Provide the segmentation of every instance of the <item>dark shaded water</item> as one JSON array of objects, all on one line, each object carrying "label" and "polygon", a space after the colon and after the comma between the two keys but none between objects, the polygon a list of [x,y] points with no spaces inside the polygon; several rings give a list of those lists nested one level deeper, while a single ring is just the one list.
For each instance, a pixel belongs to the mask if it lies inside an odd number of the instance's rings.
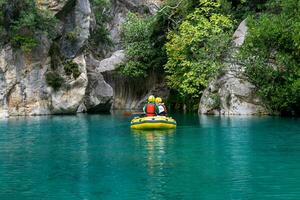
[{"label": "dark shaded water", "polygon": [[224,117],[181,115],[175,116],[179,125],[176,131],[130,131],[129,126],[130,119],[119,115],[81,115],[62,117],[58,116],[12,119],[0,122],[0,199],[14,199],[19,200],[32,199],[79,200],[102,199],[199,199],[210,200],[221,199],[300,199],[300,119],[269,117]]}]

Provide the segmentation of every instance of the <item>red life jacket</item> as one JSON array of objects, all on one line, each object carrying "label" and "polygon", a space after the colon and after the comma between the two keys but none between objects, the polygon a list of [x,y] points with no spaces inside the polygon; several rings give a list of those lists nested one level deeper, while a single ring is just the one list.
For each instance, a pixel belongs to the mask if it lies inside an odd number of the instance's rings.
[{"label": "red life jacket", "polygon": [[153,104],[147,104],[146,107],[145,112],[146,110],[146,116],[156,116],[155,107],[157,105]]}]

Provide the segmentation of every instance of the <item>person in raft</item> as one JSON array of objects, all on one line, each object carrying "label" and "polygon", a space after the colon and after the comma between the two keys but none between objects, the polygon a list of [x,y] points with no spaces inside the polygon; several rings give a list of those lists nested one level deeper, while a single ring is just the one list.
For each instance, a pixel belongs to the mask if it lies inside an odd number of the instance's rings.
[{"label": "person in raft", "polygon": [[158,110],[159,111],[157,106],[155,102],[155,97],[152,95],[151,94],[148,98],[148,103],[144,106],[143,110],[147,117],[150,116],[156,116],[158,114]]},{"label": "person in raft", "polygon": [[155,99],[156,103],[156,104],[158,108],[158,115],[163,116],[167,116],[167,109],[165,105],[162,101],[162,98],[158,97]]}]

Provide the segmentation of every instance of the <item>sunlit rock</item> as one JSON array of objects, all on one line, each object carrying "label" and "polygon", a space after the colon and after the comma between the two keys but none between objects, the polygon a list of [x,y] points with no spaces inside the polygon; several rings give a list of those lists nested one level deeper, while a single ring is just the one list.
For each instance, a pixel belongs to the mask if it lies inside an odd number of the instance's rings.
[{"label": "sunlit rock", "polygon": [[75,78],[71,77],[69,78],[65,78],[65,82],[62,88],[57,91],[55,91],[51,90],[51,113],[54,114],[74,114],[76,113],[78,108],[83,101],[83,100],[88,82],[86,68],[86,63],[83,55],[81,55],[72,60],[79,66],[79,70],[81,73],[79,77],[75,79]]},{"label": "sunlit rock", "polygon": [[204,114],[211,114],[234,115],[245,115],[268,114],[267,110],[260,99],[256,94],[255,87],[254,85],[250,83],[244,75],[244,66],[241,65],[236,57],[237,53],[239,52],[239,48],[244,42],[247,32],[246,21],[243,21],[235,32],[233,38],[233,46],[231,50],[230,54],[226,59],[224,63],[224,67],[223,72],[217,78],[210,82],[208,87],[204,92],[201,98],[199,108],[199,113]]}]

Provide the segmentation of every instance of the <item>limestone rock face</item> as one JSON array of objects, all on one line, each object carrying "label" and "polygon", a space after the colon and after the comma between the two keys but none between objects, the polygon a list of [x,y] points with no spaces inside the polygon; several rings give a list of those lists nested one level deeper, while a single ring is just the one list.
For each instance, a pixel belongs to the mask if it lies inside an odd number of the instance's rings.
[{"label": "limestone rock face", "polygon": [[100,73],[108,71],[112,71],[116,69],[118,65],[125,61],[125,54],[124,50],[118,50],[114,52],[113,52],[111,56],[107,58],[100,61],[90,56],[88,60],[89,64],[89,69],[94,71]]},{"label": "limestone rock face", "polygon": [[85,59],[83,55],[81,55],[72,60],[79,66],[79,70],[81,73],[80,75],[77,79],[64,77],[65,81],[64,86],[58,91],[52,91],[51,94],[51,113],[54,114],[73,114],[77,112],[78,108],[81,104],[82,103],[85,96],[86,89],[88,82]]},{"label": "limestone rock face", "polygon": [[118,64],[122,63],[124,61],[125,57],[124,51],[120,50],[113,53],[111,57],[99,61],[94,58],[90,55],[87,59],[88,65],[88,76],[89,82],[84,103],[87,112],[96,113],[102,112],[106,112],[110,111],[113,100],[113,93],[114,95],[113,89],[105,80],[102,74],[103,72],[115,70]]},{"label": "limestone rock face", "polygon": [[65,18],[64,17],[63,28],[63,35],[60,41],[61,51],[61,52],[65,57],[69,58],[73,58],[77,55],[89,38],[90,34],[91,25],[92,17],[92,13],[89,0],[76,0],[76,2],[75,6],[71,12],[67,14]]},{"label": "limestone rock face", "polygon": [[69,0],[36,0],[37,5],[41,8],[44,9],[48,10],[52,12],[54,13],[52,14],[55,14],[62,10],[63,8]]},{"label": "limestone rock face", "polygon": [[[107,26],[110,37],[114,43],[114,46],[108,49],[104,48],[99,50],[104,52],[105,58],[103,59],[97,59],[89,54],[87,57],[88,76],[89,82],[83,107],[79,108],[89,112],[100,112],[107,111],[112,105],[112,109],[140,109],[146,101],[147,97],[152,92],[159,93],[159,87],[164,91],[166,90],[156,84],[160,83],[163,78],[159,78],[155,75],[151,75],[145,80],[132,80],[119,74],[115,71],[118,65],[126,60],[120,35],[121,31],[121,27],[126,17],[128,12],[132,11],[135,12],[153,14],[157,11],[162,2],[159,0],[117,0],[113,2],[110,15],[111,15],[111,19]],[[165,95],[161,95],[164,97],[168,96],[169,92],[168,90]]]},{"label": "limestone rock face", "polygon": [[[0,50],[0,117],[36,115],[61,114],[66,114],[75,113],[80,105],[83,101],[88,83],[85,56],[78,51],[88,38],[89,30],[89,21],[88,8],[90,10],[89,1],[78,1],[77,5],[69,12],[77,13],[74,16],[76,24],[80,24],[81,26],[76,52],[71,60],[78,65],[78,69],[80,73],[79,77],[75,79],[71,76],[67,76],[62,65],[56,70],[62,77],[63,85],[58,91],[54,91],[46,82],[46,74],[51,68],[51,58],[49,52],[52,42],[45,36],[41,35],[37,37],[39,45],[33,49],[30,53],[24,53],[19,49],[13,48],[8,44]],[[56,1],[59,3],[57,12],[61,11],[67,1]],[[51,5],[55,1],[46,1]]]},{"label": "limestone rock face", "polygon": [[[120,36],[121,25],[124,21],[126,16],[129,11],[138,12],[142,14],[151,14],[156,13],[161,2],[160,0],[117,0],[111,1],[111,7],[109,12],[111,16],[110,20],[106,25],[114,45],[108,48],[104,45],[92,50],[88,49],[91,32],[95,27],[94,14],[89,0],[35,0],[40,9],[46,9],[59,19],[57,30],[57,35],[53,41],[49,40],[46,36],[40,35],[36,36],[39,41],[37,46],[29,53],[24,53],[19,49],[13,48],[8,44],[0,49],[0,117],[57,114],[74,114],[77,112],[108,112],[114,103],[115,108],[133,108],[140,107],[143,103],[147,95],[153,92],[160,92],[159,86],[154,84],[160,83],[157,78],[148,78],[146,89],[141,83],[133,82],[128,82],[128,79],[121,77],[114,79],[107,74],[116,74],[115,70],[119,64],[125,60],[125,56]],[[53,72],[60,75],[62,83],[61,87],[55,91],[46,80],[47,74]],[[67,73],[65,68],[67,62],[75,63],[78,67],[77,71],[80,75],[75,77]],[[93,56],[93,52],[97,52],[99,50],[103,51],[102,57],[97,56]]]},{"label": "limestone rock face", "polygon": [[244,72],[244,66],[240,65],[236,57],[237,53],[239,52],[239,48],[244,42],[247,32],[246,21],[243,21],[239,26],[234,35],[233,46],[227,58],[224,63],[224,69],[222,75],[210,82],[208,88],[204,92],[201,98],[199,108],[199,113],[203,114],[207,114],[238,115],[248,115],[265,114],[269,114],[259,98],[255,95],[255,87],[247,79],[243,74]]},{"label": "limestone rock face", "polygon": [[[19,50],[15,51],[8,45],[1,50],[0,57],[0,108],[0,115],[4,116],[29,115],[50,114],[48,107],[49,105],[49,95],[47,92],[47,87],[45,81],[44,74],[46,70],[45,64],[47,63],[47,49],[50,45],[45,38],[43,46],[44,51],[40,49],[39,53],[40,59],[36,60],[37,56],[34,52],[30,58],[31,60],[27,57]],[[37,49],[43,48],[41,47]]]},{"label": "limestone rock face", "polygon": [[119,50],[122,49],[121,37],[120,36],[121,31],[121,27],[125,20],[128,12],[137,12],[143,14],[148,11],[151,15],[156,13],[163,2],[162,0],[115,0],[113,4],[111,15],[112,20],[109,23],[107,28],[108,28],[110,35],[111,39],[113,40],[115,45],[114,46],[113,51]]},{"label": "limestone rock face", "polygon": [[[164,82],[164,78],[159,74],[154,73],[150,74],[146,79],[142,78],[139,80],[135,80],[125,77],[114,71],[116,65],[113,63],[121,63],[121,61],[125,59],[124,53],[122,50],[123,47],[120,35],[121,31],[121,27],[125,20],[128,12],[131,11],[137,12],[141,14],[155,14],[163,2],[162,0],[117,0],[114,4],[112,10],[112,19],[108,25],[108,29],[111,37],[115,44],[111,51],[115,53],[109,54],[109,58],[102,61],[98,66],[97,71],[102,73],[106,82],[112,87],[114,92],[112,109],[117,109],[136,110],[141,109],[146,102],[149,95],[152,94],[163,97],[165,100],[169,95],[169,91],[166,86]],[[103,72],[103,65],[106,66]],[[110,68],[107,66],[112,66]]]},{"label": "limestone rock face", "polygon": [[63,75],[64,85],[59,91],[55,91],[47,85],[45,78],[45,74],[50,65],[50,61],[46,54],[42,56],[40,61],[34,62],[32,60],[28,60],[20,51],[14,52],[10,46],[6,46],[0,53],[0,63],[1,67],[0,76],[0,87],[1,91],[0,96],[0,116],[4,117],[13,116],[17,116],[38,115],[76,113],[77,109],[82,102],[84,97],[87,84],[87,76],[85,60],[83,55],[79,56],[74,59],[74,62],[78,64],[81,74],[76,80]]},{"label": "limestone rock face", "polygon": [[132,79],[121,75],[113,71],[109,71],[104,73],[105,80],[111,85],[114,91],[114,96],[113,109],[122,110],[141,110],[141,109],[147,101],[148,96],[151,95],[159,96],[165,99],[169,96],[169,91],[165,84],[163,75],[155,73],[150,74],[148,77],[139,79]]}]

